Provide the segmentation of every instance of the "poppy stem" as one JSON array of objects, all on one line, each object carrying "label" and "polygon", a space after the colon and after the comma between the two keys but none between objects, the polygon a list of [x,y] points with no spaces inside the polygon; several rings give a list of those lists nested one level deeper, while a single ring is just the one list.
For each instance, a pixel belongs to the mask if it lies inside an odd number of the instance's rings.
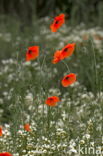
[{"label": "poppy stem", "polygon": [[70,70],[68,65],[63,59],[62,61],[63,63],[66,67],[69,73],[70,73]]},{"label": "poppy stem", "polygon": [[46,56],[46,55],[45,55],[43,59],[43,60],[41,67],[41,71],[45,62]]},{"label": "poppy stem", "polygon": [[50,128],[50,123],[51,111],[49,106],[48,109],[47,115],[48,125],[48,137],[50,132],[50,130],[49,132]]},{"label": "poppy stem", "polygon": [[97,66],[96,57],[95,50],[94,49],[94,45],[92,37],[91,40],[93,51],[94,63],[95,76],[95,87],[96,93],[95,93],[97,96],[98,88],[98,78],[97,69],[96,64]]},{"label": "poppy stem", "polygon": [[[38,62],[40,69],[40,95],[43,99],[44,98],[46,94],[46,90],[44,86],[44,84],[42,80],[43,74],[42,76],[42,71],[45,64],[46,55],[45,57],[44,55],[42,63],[40,63],[40,59],[38,57]],[[44,113],[45,115],[44,110],[44,105],[43,103],[42,110],[42,114],[41,114],[43,119],[42,122],[42,133],[44,133],[44,131],[45,127],[44,129],[45,118]]]}]

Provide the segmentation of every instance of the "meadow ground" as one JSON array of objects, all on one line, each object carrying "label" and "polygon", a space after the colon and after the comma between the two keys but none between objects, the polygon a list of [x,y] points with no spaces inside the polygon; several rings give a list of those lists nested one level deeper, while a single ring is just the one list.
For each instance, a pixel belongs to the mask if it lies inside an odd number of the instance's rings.
[{"label": "meadow ground", "polygon": [[[86,155],[91,156],[95,154],[103,156],[103,31],[100,27],[88,28],[88,30],[84,24],[74,27],[70,27],[68,23],[64,25],[57,33],[52,33],[49,28],[50,22],[48,17],[40,20],[34,24],[30,31],[28,28],[25,33],[18,32],[18,25],[8,21],[7,25],[1,24],[0,35],[0,56],[1,60],[0,69],[0,88],[1,92],[0,97],[0,124],[4,133],[0,138],[0,152],[10,152],[15,156],[73,156]],[[67,44],[76,42],[76,47],[72,56],[56,64],[52,64],[53,55],[56,50],[63,48]],[[40,46],[40,54],[38,58],[30,62],[26,62],[25,59],[26,52],[28,47],[35,45]],[[77,74],[77,81],[73,84],[66,88],[61,85],[61,81],[64,75],[69,74],[69,72]],[[57,96],[62,100],[54,107],[50,107],[44,103],[48,96]],[[30,130],[24,130],[24,124],[30,123]]]}]

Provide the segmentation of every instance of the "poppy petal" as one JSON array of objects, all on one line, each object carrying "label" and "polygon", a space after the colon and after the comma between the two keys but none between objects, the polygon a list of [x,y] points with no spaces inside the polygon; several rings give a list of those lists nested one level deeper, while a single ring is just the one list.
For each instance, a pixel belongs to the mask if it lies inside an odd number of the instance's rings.
[{"label": "poppy petal", "polygon": [[11,156],[13,155],[7,152],[2,152],[4,153],[0,153],[0,156]]},{"label": "poppy petal", "polygon": [[2,128],[1,126],[0,128],[0,136],[2,136],[3,135]]},{"label": "poppy petal", "polygon": [[68,57],[72,55],[74,51],[75,47],[75,43],[71,43],[73,44],[67,44],[62,50],[61,55],[61,59],[67,58]]},{"label": "poppy petal", "polygon": [[67,87],[72,84],[76,81],[76,74],[72,73],[69,74],[65,76],[64,77],[61,82],[63,87]]},{"label": "poppy petal", "polygon": [[39,46],[31,46],[33,47],[29,47],[27,52],[26,55],[26,61],[28,61],[33,60],[37,58],[39,54]]},{"label": "poppy petal", "polygon": [[24,129],[27,131],[31,131],[30,126],[28,123],[24,125]]},{"label": "poppy petal", "polygon": [[47,105],[52,106],[56,106],[56,103],[60,101],[59,97],[55,96],[51,96],[53,97],[48,97],[46,101],[45,102]]},{"label": "poppy petal", "polygon": [[62,51],[58,50],[54,53],[54,59],[53,57],[52,63],[54,64],[58,63],[61,59],[61,52]]},{"label": "poppy petal", "polygon": [[50,28],[52,32],[56,32],[65,22],[65,15],[64,14],[60,14],[60,15],[55,17],[53,22],[50,26]]}]

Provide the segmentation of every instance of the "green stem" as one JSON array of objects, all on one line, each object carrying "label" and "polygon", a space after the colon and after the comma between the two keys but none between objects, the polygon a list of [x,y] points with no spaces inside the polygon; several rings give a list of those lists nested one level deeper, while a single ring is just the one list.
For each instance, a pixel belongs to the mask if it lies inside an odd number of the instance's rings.
[{"label": "green stem", "polygon": [[95,76],[95,83],[96,95],[98,90],[97,89],[98,81],[97,77],[98,75],[97,74],[96,63],[97,65],[96,61],[96,57],[94,48],[93,41],[92,39],[91,39],[93,51],[94,63]]},{"label": "green stem", "polygon": [[69,73],[70,73],[70,70],[68,65],[63,59],[62,61],[63,63],[66,67]]},{"label": "green stem", "polygon": [[[46,56],[44,56],[42,63],[41,65],[40,62],[39,58],[38,57],[38,61],[40,69],[40,87],[41,85],[40,90],[40,96],[43,98],[46,94],[45,89],[43,85],[43,82],[41,78],[42,78],[42,71],[45,61]],[[44,103],[43,103],[42,116],[43,121],[42,119],[43,123],[42,121],[43,128],[42,126],[42,131],[44,131],[44,122],[45,122],[44,118],[45,120],[44,115]]]}]

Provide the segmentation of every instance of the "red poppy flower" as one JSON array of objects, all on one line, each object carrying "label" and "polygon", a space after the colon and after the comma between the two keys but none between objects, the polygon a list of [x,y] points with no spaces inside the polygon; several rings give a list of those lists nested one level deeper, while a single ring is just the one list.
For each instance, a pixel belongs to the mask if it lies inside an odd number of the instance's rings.
[{"label": "red poppy flower", "polygon": [[0,156],[11,156],[13,155],[7,152],[2,152],[4,153],[0,153]]},{"label": "red poppy flower", "polygon": [[57,31],[65,22],[65,15],[64,14],[60,14],[60,15],[55,17],[53,22],[50,26],[51,31],[53,32],[57,32]]},{"label": "red poppy flower", "polygon": [[39,46],[31,46],[33,47],[29,47],[27,52],[26,55],[26,61],[28,61],[33,60],[37,58],[39,54]]},{"label": "red poppy flower", "polygon": [[61,82],[63,87],[67,87],[72,84],[76,81],[76,74],[72,73],[69,74],[65,76],[64,77]]},{"label": "red poppy flower", "polygon": [[2,128],[1,126],[0,128],[0,136],[2,136],[3,135]]},{"label": "red poppy flower", "polygon": [[75,48],[75,43],[70,43],[72,44],[67,44],[62,50],[58,50],[54,53],[54,57],[52,61],[53,64],[55,64],[64,59],[72,55],[73,52]]},{"label": "red poppy flower", "polygon": [[62,51],[58,50],[54,53],[54,59],[53,57],[52,63],[54,64],[58,63],[61,59],[61,52]]},{"label": "red poppy flower", "polygon": [[24,126],[24,129],[27,131],[31,131],[30,126],[27,122]]},{"label": "red poppy flower", "polygon": [[52,106],[56,106],[56,103],[60,101],[59,97],[55,96],[51,96],[53,97],[48,97],[46,101],[45,102],[47,105]]},{"label": "red poppy flower", "polygon": [[72,44],[68,44],[62,49],[61,54],[61,59],[67,58],[67,57],[71,56],[75,48],[75,43],[70,43]]}]

